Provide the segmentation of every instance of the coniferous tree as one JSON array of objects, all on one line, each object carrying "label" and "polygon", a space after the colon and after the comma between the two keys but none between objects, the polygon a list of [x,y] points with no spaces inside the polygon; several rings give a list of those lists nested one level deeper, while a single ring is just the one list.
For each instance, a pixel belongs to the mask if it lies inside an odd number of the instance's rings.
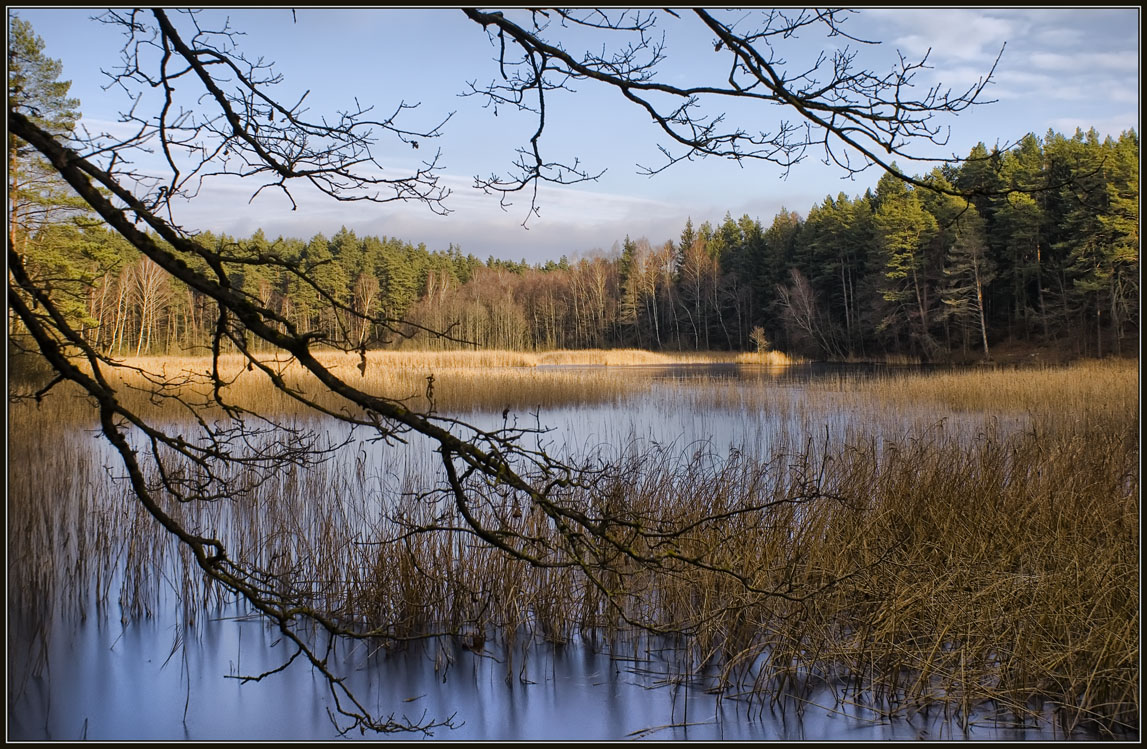
[{"label": "coniferous tree", "polygon": [[[35,34],[30,24],[16,16],[10,16],[8,43],[8,107],[21,113],[54,136],[69,139],[79,117],[79,100],[67,97],[72,82],[58,80],[63,71],[60,62],[45,56],[43,40]],[[75,212],[81,203],[64,185],[56,173],[35,150],[18,137],[10,133],[8,137],[9,201],[9,231],[19,240],[18,247],[22,249],[38,228],[49,223],[65,212]]]},{"label": "coniferous tree", "polygon": [[945,314],[953,319],[963,334],[962,339],[966,348],[969,333],[974,330],[980,340],[985,358],[990,358],[984,303],[984,290],[995,277],[994,263],[988,254],[988,247],[985,235],[985,222],[980,216],[974,205],[964,204],[953,221],[954,240],[949,249],[944,269],[945,283],[941,293],[941,299],[945,309]]},{"label": "coniferous tree", "polygon": [[1043,149],[1039,139],[1032,133],[1021,139],[1016,149],[1007,152],[1002,159],[1001,176],[1005,187],[1013,191],[998,200],[992,234],[998,236],[1000,251],[994,255],[998,263],[999,277],[995,297],[1004,301],[1001,307],[1007,310],[1007,323],[1009,330],[1018,329],[1025,339],[1030,338],[1034,328],[1040,329],[1044,340],[1048,339],[1048,321],[1043,289],[1044,274],[1042,268],[1046,249],[1043,228],[1045,221],[1041,202],[1046,192]]},{"label": "coniferous tree", "polygon": [[936,219],[926,211],[916,191],[899,181],[882,178],[878,187],[878,207],[875,220],[883,257],[883,282],[880,292],[885,306],[879,330],[896,342],[905,336],[920,353],[930,356],[937,348],[930,331],[932,299],[925,271],[925,249],[938,230]]},{"label": "coniferous tree", "polygon": [[[8,133],[8,240],[12,251],[18,253],[27,271],[61,307],[61,311],[80,328],[89,328],[92,322],[86,315],[87,295],[102,262],[106,265],[107,259],[91,254],[96,246],[83,239],[85,228],[93,223],[85,214],[86,205],[63,183],[58,174],[35,149],[18,137]],[[79,100],[68,97],[71,81],[61,81],[62,64],[44,55],[44,43],[29,23],[10,14],[8,41],[8,106],[54,136],[69,140],[79,117]],[[62,229],[53,226],[64,221],[73,222],[72,229]],[[12,326],[16,318],[9,316],[10,336],[19,332]]]},{"label": "coniferous tree", "polygon": [[1106,260],[1110,269],[1110,278],[1108,287],[1116,353],[1120,353],[1125,324],[1138,320],[1140,291],[1139,272],[1139,142],[1135,131],[1126,131],[1115,141],[1105,145],[1107,156],[1107,207],[1099,219],[1107,239],[1109,251]]}]

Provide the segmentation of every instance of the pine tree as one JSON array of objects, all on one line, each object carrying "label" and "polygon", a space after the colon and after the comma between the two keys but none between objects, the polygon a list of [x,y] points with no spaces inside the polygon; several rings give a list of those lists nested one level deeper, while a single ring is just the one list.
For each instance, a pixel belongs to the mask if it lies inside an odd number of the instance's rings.
[{"label": "pine tree", "polygon": [[1135,131],[1123,132],[1118,141],[1106,143],[1107,207],[1098,218],[1106,239],[1107,254],[1104,260],[1110,271],[1107,291],[1109,296],[1111,322],[1117,354],[1121,352],[1121,342],[1125,323],[1139,319],[1139,249],[1140,245],[1139,224],[1139,142]]},{"label": "pine tree", "polygon": [[1043,230],[1046,220],[1041,203],[1044,198],[1047,177],[1041,143],[1034,134],[1027,134],[1020,142],[1017,148],[1005,154],[1002,161],[1001,176],[1006,187],[1015,190],[999,201],[991,233],[998,236],[1000,251],[996,256],[999,266],[998,300],[1007,302],[1009,324],[1019,324],[1024,337],[1030,337],[1033,317],[1037,317],[1045,340],[1049,337],[1047,309],[1044,296],[1043,269],[1046,241]]},{"label": "pine tree", "polygon": [[929,330],[931,306],[930,281],[925,275],[925,248],[939,229],[936,220],[924,207],[915,191],[911,191],[901,182],[886,176],[878,184],[875,222],[884,259],[884,276],[881,293],[887,307],[879,329],[895,339],[906,332],[925,355],[930,355],[935,347]]},{"label": "pine tree", "polygon": [[[62,72],[61,62],[44,56],[44,43],[34,32],[30,24],[15,16],[10,16],[8,59],[8,107],[26,115],[36,124],[56,136],[69,138],[79,117],[79,101],[67,96],[71,82],[58,80]],[[75,211],[80,201],[64,187],[57,174],[34,149],[18,137],[9,133],[9,231],[21,250],[40,227],[55,219],[61,211]]]},{"label": "pine tree", "polygon": [[[16,253],[26,272],[79,330],[86,332],[95,323],[87,314],[89,289],[107,259],[100,256],[100,244],[87,241],[85,234],[95,223],[80,208],[85,205],[62,181],[56,171],[27,143],[10,133],[8,139],[8,189],[9,203],[8,236],[10,251]],[[58,80],[63,70],[60,62],[44,56],[44,43],[34,32],[30,24],[16,16],[9,16],[8,79],[8,103],[10,109],[30,118],[36,125],[63,139],[69,138],[78,118],[79,102],[67,96],[71,83]],[[9,336],[18,338],[20,331],[13,326],[15,318],[9,316]]]},{"label": "pine tree", "polygon": [[623,332],[634,331],[638,345],[641,345],[641,331],[639,326],[640,308],[640,280],[643,270],[640,266],[642,260],[639,256],[637,244],[627,235],[623,244],[619,264],[619,280],[621,296],[619,302],[618,322]]},{"label": "pine tree", "polygon": [[985,358],[990,358],[984,302],[984,290],[995,277],[995,265],[989,256],[985,233],[985,222],[973,205],[960,201],[962,209],[953,221],[954,239],[949,249],[944,269],[945,282],[941,295],[945,315],[952,317],[964,333],[965,346],[968,332],[974,330],[979,334]]},{"label": "pine tree", "polygon": [[1112,301],[1118,294],[1113,292],[1119,284],[1116,274],[1117,256],[1113,241],[1101,217],[1111,218],[1109,183],[1111,176],[1107,150],[1100,144],[1097,132],[1093,129],[1086,134],[1078,130],[1073,138],[1063,144],[1069,176],[1062,191],[1065,195],[1065,209],[1059,215],[1059,240],[1054,247],[1062,255],[1064,266],[1064,302],[1070,311],[1076,314],[1084,330],[1094,330],[1095,352],[1098,357],[1104,353],[1103,328],[1112,308]]}]

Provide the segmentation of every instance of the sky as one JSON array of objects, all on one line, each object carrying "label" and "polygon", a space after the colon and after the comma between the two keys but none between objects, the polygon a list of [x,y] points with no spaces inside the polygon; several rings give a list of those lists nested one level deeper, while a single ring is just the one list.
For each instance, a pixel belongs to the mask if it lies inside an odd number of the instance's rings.
[{"label": "sky", "polygon": [[[410,170],[435,149],[440,149],[441,180],[451,190],[446,217],[413,203],[347,204],[299,191],[296,211],[283,196],[266,192],[251,201],[255,185],[238,181],[208,183],[193,202],[177,206],[176,220],[186,228],[247,236],[261,227],[269,237],[330,236],[344,226],[359,234],[395,237],[439,251],[452,244],[480,258],[524,259],[532,263],[613,251],[626,236],[649,239],[655,245],[678,237],[688,217],[695,225],[748,215],[767,226],[782,208],[805,215],[811,206],[841,192],[854,196],[875,185],[881,174],[874,168],[852,178],[819,162],[816,152],[785,174],[772,163],[739,164],[712,159],[681,163],[653,177],[640,175],[638,166],[657,163],[660,134],[648,117],[612,91],[577,82],[576,93],[550,97],[543,154],[551,159],[577,157],[591,172],[606,170],[596,183],[540,189],[538,217],[528,217],[528,199],[519,195],[508,209],[473,188],[474,177],[506,172],[517,148],[527,142],[537,123],[503,107],[496,115],[477,98],[460,96],[471,80],[481,86],[497,77],[496,51],[483,30],[456,9],[211,9],[202,22],[228,18],[247,57],[273,61],[284,82],[275,88],[284,100],[295,100],[306,90],[311,115],[332,114],[357,102],[388,113],[401,101],[420,105],[403,116],[411,128],[431,128],[451,112],[442,136],[413,150],[407,145],[383,139],[375,153],[387,170]],[[917,96],[938,83],[959,93],[985,75],[1003,50],[983,105],[936,122],[951,129],[947,145],[918,148],[924,158],[963,156],[978,142],[1005,147],[1030,132],[1042,137],[1050,129],[1070,135],[1079,127],[1115,137],[1129,128],[1139,131],[1140,11],[1137,7],[995,9],[991,8],[861,9],[843,25],[852,36],[881,44],[857,46],[859,64],[883,74],[900,59],[927,56],[929,67],[917,76]],[[107,82],[119,63],[122,39],[117,30],[91,19],[98,11],[85,8],[10,8],[45,41],[45,55],[61,61],[89,131],[113,131],[127,99]],[[665,17],[657,26],[666,36],[665,80],[678,84],[703,78],[721,84],[725,74],[711,36],[683,11],[681,20]],[[845,39],[805,31],[776,45],[794,71],[809,66],[820,52],[844,45]],[[795,116],[776,109],[730,108],[728,117],[749,130],[769,129]],[[909,173],[924,174],[932,165],[900,163]]]}]

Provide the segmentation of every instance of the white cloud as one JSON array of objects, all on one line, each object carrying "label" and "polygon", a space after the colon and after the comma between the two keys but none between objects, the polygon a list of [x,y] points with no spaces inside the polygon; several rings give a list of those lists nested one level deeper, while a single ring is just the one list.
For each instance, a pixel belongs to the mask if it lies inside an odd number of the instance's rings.
[{"label": "white cloud", "polygon": [[1066,71],[1077,76],[1090,78],[1100,71],[1124,72],[1133,74],[1138,71],[1139,57],[1136,52],[1095,52],[1083,53],[1035,52],[1028,56],[1028,62],[1036,68],[1058,72]]},{"label": "white cloud", "polygon": [[344,225],[361,235],[384,235],[426,245],[432,249],[444,249],[452,243],[483,258],[491,254],[501,257],[538,261],[609,246],[628,235],[661,241],[680,232],[686,214],[683,208],[670,202],[569,187],[541,186],[538,197],[540,215],[531,219],[526,230],[521,224],[527,216],[529,195],[513,196],[514,204],[506,210],[500,209],[497,197],[483,195],[473,188],[469,178],[448,174],[441,181],[453,191],[447,203],[452,212],[447,216],[434,215],[426,206],[414,203],[340,203],[304,187],[292,191],[299,208],[293,210],[283,193],[269,190],[249,203],[254,187],[239,180],[214,179],[196,200],[177,206],[176,218],[184,227],[247,236],[261,227],[269,234],[308,239],[319,232],[329,236]]},{"label": "white cloud", "polygon": [[865,10],[865,14],[889,23],[904,30],[891,40],[893,45],[918,58],[931,51],[930,61],[973,61],[995,56],[1004,42],[1015,35],[1017,28],[1013,20],[1003,18],[989,11],[964,9]]},{"label": "white cloud", "polygon": [[[984,67],[971,65],[963,66],[947,66],[943,69],[941,77],[946,88],[951,88],[954,93],[961,93],[965,90],[979,84],[986,76],[990,69]],[[992,83],[987,87],[985,96],[990,99],[997,95],[993,89],[999,80],[999,75],[992,77]]]},{"label": "white cloud", "polygon": [[993,87],[988,90],[988,97],[1016,102],[1077,102],[1086,104],[1089,109],[1095,109],[1095,102],[1100,101],[1108,105],[1119,105],[1136,104],[1139,100],[1139,90],[1137,76],[1094,76],[1085,74],[1073,75],[1058,75],[1034,71],[1015,70],[1001,74]]},{"label": "white cloud", "polygon": [[1117,138],[1122,132],[1132,129],[1140,132],[1138,115],[1133,112],[1127,112],[1098,121],[1071,117],[1055,118],[1051,123],[1051,127],[1058,132],[1069,136],[1074,134],[1077,128],[1086,132],[1093,127],[1100,133],[1101,138],[1109,135]]},{"label": "white cloud", "polygon": [[1076,28],[1060,27],[1043,27],[1031,32],[1029,39],[1039,46],[1058,48],[1073,47],[1083,42],[1086,38],[1082,31]]}]

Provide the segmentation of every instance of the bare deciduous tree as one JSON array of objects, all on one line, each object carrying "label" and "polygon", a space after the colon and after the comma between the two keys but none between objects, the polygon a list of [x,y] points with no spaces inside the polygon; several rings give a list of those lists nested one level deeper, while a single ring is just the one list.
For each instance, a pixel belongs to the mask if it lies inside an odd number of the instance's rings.
[{"label": "bare deciduous tree", "polygon": [[[844,24],[850,11],[826,10],[711,11],[697,8],[683,13],[711,34],[712,53],[725,55],[727,74],[724,79],[671,80],[662,73],[669,55],[665,34],[657,26],[671,18],[683,24],[687,21],[674,11],[634,10],[535,10],[518,14],[466,9],[467,16],[485,28],[498,49],[499,77],[484,86],[470,84],[469,94],[485,98],[493,107],[513,107],[534,114],[538,127],[508,174],[476,179],[476,186],[504,197],[523,190],[531,193],[531,212],[536,211],[538,183],[572,184],[600,177],[575,158],[553,161],[544,157],[541,143],[547,123],[547,101],[579,82],[614,88],[625,101],[648,114],[667,140],[659,147],[663,161],[640,168],[650,176],[684,161],[713,156],[740,162],[769,162],[786,172],[813,153],[853,174],[875,166],[907,182],[924,185],[895,166],[895,159],[920,160],[919,143],[946,144],[948,130],[936,116],[958,113],[981,101],[994,69],[958,94],[937,84],[914,97],[915,75],[928,68],[927,59],[912,62],[901,55],[895,68],[883,74],[857,65],[857,49],[847,46],[832,53],[823,52],[808,70],[789,70],[781,52],[785,40],[796,35],[821,33],[862,45],[873,44],[849,35]],[[780,108],[780,121],[773,130],[751,129],[725,114],[732,102],[749,101],[763,112]]]}]

